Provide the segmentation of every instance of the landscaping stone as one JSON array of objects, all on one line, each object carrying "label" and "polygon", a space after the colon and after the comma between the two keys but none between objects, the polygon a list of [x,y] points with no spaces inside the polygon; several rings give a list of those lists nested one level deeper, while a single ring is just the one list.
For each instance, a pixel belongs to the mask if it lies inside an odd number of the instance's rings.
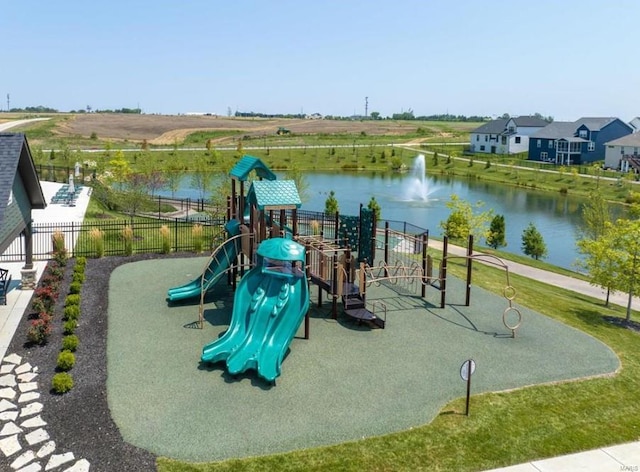
[{"label": "landscaping stone", "polygon": [[0,432],[0,436],[8,436],[16,434],[21,433],[24,431],[14,423],[13,422],[9,422],[4,425],[4,426]]},{"label": "landscaping stone", "polygon": [[14,353],[5,357],[3,360],[4,363],[9,363],[17,365],[21,363],[22,361],[22,357]]},{"label": "landscaping stone", "polygon": [[22,383],[18,384],[19,391],[23,393],[32,391],[37,389],[38,387],[37,382],[28,382],[26,383]]},{"label": "landscaping stone", "polygon": [[15,369],[15,374],[21,374],[29,372],[32,370],[32,366],[28,362],[19,366]]},{"label": "landscaping stone", "polygon": [[42,466],[38,463],[37,462],[33,462],[25,467],[18,470],[15,472],[38,472],[42,470]]},{"label": "landscaping stone", "polygon": [[5,421],[14,421],[16,420],[18,416],[18,412],[16,411],[5,411],[1,413],[0,414],[0,420]]},{"label": "landscaping stone", "polygon": [[0,376],[0,387],[15,387],[17,384],[16,380],[16,376],[13,374],[5,374],[7,375]]},{"label": "landscaping stone", "polygon": [[44,429],[40,428],[25,435],[25,439],[29,445],[34,445],[40,443],[49,439],[49,434]]},{"label": "landscaping stone", "polygon": [[19,469],[23,467],[27,464],[35,459],[35,453],[31,450],[27,450],[19,456],[10,464],[13,469]]},{"label": "landscaping stone", "polygon": [[39,415],[36,416],[28,419],[24,421],[20,424],[21,427],[26,428],[33,428],[45,426],[48,424],[42,419],[43,418]]},{"label": "landscaping stone", "polygon": [[27,405],[23,408],[22,409],[20,413],[20,417],[34,415],[41,412],[43,408],[43,404],[38,402],[34,402]]},{"label": "landscaping stone", "polygon": [[90,463],[85,459],[82,459],[78,461],[70,468],[64,470],[64,472],[89,472],[90,467]]},{"label": "landscaping stone", "polygon": [[36,373],[30,372],[29,372],[18,375],[17,378],[19,382],[30,382],[39,375]]},{"label": "landscaping stone", "polygon": [[14,454],[22,449],[22,447],[19,442],[17,434],[0,440],[0,451],[2,451],[4,455],[8,457]]},{"label": "landscaping stone", "polygon": [[40,398],[40,393],[33,391],[29,392],[27,392],[20,395],[18,399],[18,403],[23,403],[30,402],[39,398]]},{"label": "landscaping stone", "polygon": [[16,409],[17,407],[16,405],[10,402],[5,399],[1,399],[3,400],[0,400],[0,412],[4,412],[4,411],[12,409]]},{"label": "landscaping stone", "polygon": [[15,365],[13,364],[2,364],[4,365],[0,366],[0,375],[11,373],[15,367]]},{"label": "landscaping stone", "polygon": [[51,456],[45,467],[45,471],[51,470],[75,459],[73,452],[68,452],[63,454],[55,454]]},{"label": "landscaping stone", "polygon": [[56,445],[55,441],[49,441],[43,445],[38,451],[35,455],[39,458],[43,458],[52,453],[56,449]]},{"label": "landscaping stone", "polygon": [[3,398],[11,400],[16,397],[16,393],[14,389],[10,387],[8,387],[0,389],[0,398]]}]

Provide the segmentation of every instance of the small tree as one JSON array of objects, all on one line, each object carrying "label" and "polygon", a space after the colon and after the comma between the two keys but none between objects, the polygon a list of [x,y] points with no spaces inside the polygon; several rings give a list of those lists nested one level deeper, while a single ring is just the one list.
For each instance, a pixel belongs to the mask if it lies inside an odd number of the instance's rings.
[{"label": "small tree", "polygon": [[372,196],[368,204],[367,208],[375,213],[377,221],[381,218],[381,208],[374,196]]},{"label": "small tree", "polygon": [[479,210],[484,204],[481,202],[477,202],[474,207],[468,202],[459,198],[456,194],[452,194],[449,201],[446,205],[451,211],[447,220],[441,221],[440,226],[447,237],[452,239],[463,240],[467,239],[471,234],[477,237],[487,237],[487,225],[494,215],[492,210],[481,212],[474,212],[474,209]]},{"label": "small tree", "polygon": [[496,215],[491,221],[486,242],[488,246],[494,249],[498,249],[498,247],[503,247],[507,245],[505,237],[506,230],[505,225],[505,220],[503,215]]},{"label": "small tree", "polygon": [[541,234],[537,229],[534,224],[530,222],[527,228],[522,232],[522,249],[525,255],[527,255],[537,260],[546,257],[547,253],[547,247]]},{"label": "small tree", "polygon": [[335,197],[335,191],[331,190],[325,202],[325,214],[332,215],[338,212],[339,211],[339,207],[337,199]]}]

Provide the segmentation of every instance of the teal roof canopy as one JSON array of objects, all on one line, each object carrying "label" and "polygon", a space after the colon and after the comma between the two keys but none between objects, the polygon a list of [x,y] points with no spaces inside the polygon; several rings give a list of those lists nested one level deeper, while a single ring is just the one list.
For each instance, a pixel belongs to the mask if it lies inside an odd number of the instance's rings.
[{"label": "teal roof canopy", "polygon": [[259,158],[248,155],[244,155],[233,168],[230,173],[230,176],[234,179],[241,181],[247,181],[249,174],[253,171],[255,171],[259,178],[271,181],[276,180],[276,176]]},{"label": "teal roof canopy", "polygon": [[295,184],[293,180],[264,180],[260,181],[253,181],[249,190],[247,198],[248,202],[254,205],[260,210],[274,210],[300,208],[302,203]]},{"label": "teal roof canopy", "polygon": [[298,243],[290,239],[282,238],[270,238],[261,242],[257,249],[257,254],[262,257],[267,257],[272,259],[288,261],[305,261],[305,247]]}]

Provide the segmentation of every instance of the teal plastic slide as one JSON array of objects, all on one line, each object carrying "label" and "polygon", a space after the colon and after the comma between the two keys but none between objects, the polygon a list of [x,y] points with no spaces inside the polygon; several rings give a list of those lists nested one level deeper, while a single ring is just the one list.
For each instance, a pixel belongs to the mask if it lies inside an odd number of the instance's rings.
[{"label": "teal plastic slide", "polygon": [[[242,278],[235,293],[232,317],[229,328],[222,337],[203,347],[202,361],[212,363],[225,361],[228,372],[233,375],[253,369],[265,380],[272,382],[281,374],[281,365],[288,348],[296,333],[309,307],[309,297],[308,284],[304,271],[299,267],[304,267],[305,250],[303,246],[289,239],[283,238],[272,238],[262,242],[257,250],[258,264]],[[298,266],[295,261],[303,261]]]},{"label": "teal plastic slide", "polygon": [[213,287],[217,281],[221,279],[223,274],[229,269],[238,255],[240,243],[240,238],[233,238],[240,233],[240,226],[238,220],[231,220],[224,226],[230,237],[223,244],[216,248],[202,274],[190,282],[181,286],[170,288],[167,294],[167,300],[172,301],[187,299],[194,297],[200,297],[202,290],[207,291]]}]

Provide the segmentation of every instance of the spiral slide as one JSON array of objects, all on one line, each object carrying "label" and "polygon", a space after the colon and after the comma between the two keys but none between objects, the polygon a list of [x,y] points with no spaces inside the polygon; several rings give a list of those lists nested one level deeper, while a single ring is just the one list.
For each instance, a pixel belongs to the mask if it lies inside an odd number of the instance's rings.
[{"label": "spiral slide", "polygon": [[167,294],[167,301],[174,301],[186,299],[201,296],[202,290],[207,291],[212,288],[215,284],[232,265],[238,254],[240,242],[239,238],[234,237],[240,234],[240,227],[237,221],[231,220],[225,227],[231,237],[221,244],[213,253],[209,261],[202,274],[190,282],[181,286],[170,288]]}]

